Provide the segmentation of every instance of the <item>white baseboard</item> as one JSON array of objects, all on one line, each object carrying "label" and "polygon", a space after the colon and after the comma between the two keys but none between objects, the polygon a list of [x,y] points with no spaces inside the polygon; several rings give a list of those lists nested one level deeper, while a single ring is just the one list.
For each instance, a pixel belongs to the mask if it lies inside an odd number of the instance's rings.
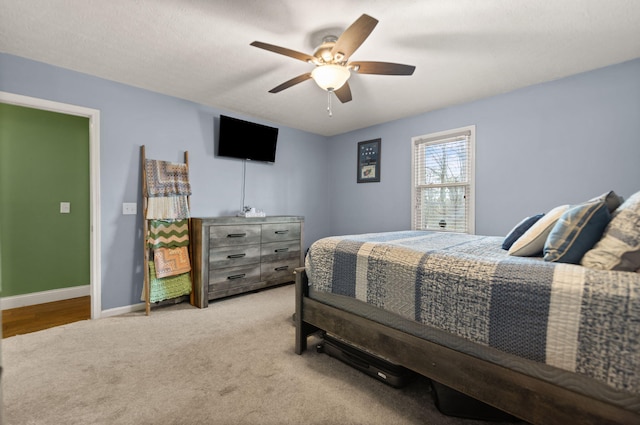
[{"label": "white baseboard", "polygon": [[101,318],[110,317],[138,311],[145,310],[146,306],[145,303],[136,304],[104,310],[101,313]]},{"label": "white baseboard", "polygon": [[90,296],[90,285],[84,285],[67,288],[56,289],[21,295],[11,296],[0,298],[0,309],[4,310],[39,304],[64,300],[86,296]]},{"label": "white baseboard", "polygon": [[[63,300],[86,296],[90,296],[90,284],[81,286],[51,290],[21,295],[4,297],[0,297],[0,309],[5,310]],[[100,312],[100,318],[115,316],[133,312],[145,310],[145,302],[141,303],[104,310]]]}]

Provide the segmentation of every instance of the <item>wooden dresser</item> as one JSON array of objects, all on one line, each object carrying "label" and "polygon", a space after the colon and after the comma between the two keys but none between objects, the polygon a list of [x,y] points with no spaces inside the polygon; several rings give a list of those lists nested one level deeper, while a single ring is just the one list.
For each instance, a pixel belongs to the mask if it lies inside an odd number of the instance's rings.
[{"label": "wooden dresser", "polygon": [[303,217],[297,216],[271,216],[256,218],[232,217],[191,218],[191,234],[192,264],[194,284],[194,304],[201,308],[207,307],[210,300],[251,291],[283,283],[294,281],[294,269],[301,266],[303,261],[302,241]]}]

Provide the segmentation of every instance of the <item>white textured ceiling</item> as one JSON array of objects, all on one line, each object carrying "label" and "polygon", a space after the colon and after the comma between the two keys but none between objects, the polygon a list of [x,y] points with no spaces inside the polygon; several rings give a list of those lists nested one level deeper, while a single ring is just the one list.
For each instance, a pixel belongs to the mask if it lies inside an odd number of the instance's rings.
[{"label": "white textured ceiling", "polygon": [[[143,88],[321,135],[333,135],[505,92],[538,83],[640,57],[640,0],[320,0],[0,0],[0,51]],[[333,118],[326,113],[327,95],[311,79],[274,95],[267,91],[291,78],[311,70],[312,65],[248,45],[256,40],[311,54],[328,28],[345,29],[364,12],[380,21],[368,39],[352,56],[352,60],[398,62],[417,66],[413,76],[351,75],[350,84],[354,100],[343,105],[334,99]]]}]

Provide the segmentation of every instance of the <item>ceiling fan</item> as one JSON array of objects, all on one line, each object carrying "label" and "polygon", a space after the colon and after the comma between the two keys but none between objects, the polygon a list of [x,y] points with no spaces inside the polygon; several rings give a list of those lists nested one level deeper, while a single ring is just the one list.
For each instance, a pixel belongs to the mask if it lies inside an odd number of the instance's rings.
[{"label": "ceiling fan", "polygon": [[260,48],[294,58],[315,65],[312,71],[293,78],[270,90],[269,93],[276,93],[312,78],[321,88],[329,92],[329,113],[331,116],[331,93],[335,94],[343,104],[352,100],[352,96],[348,81],[352,71],[362,74],[395,75],[412,75],[416,66],[385,62],[359,61],[349,62],[350,57],[368,37],[378,23],[376,19],[364,13],[338,37],[331,35],[324,37],[322,44],[310,55],[286,48],[257,41],[252,42],[251,45]]}]

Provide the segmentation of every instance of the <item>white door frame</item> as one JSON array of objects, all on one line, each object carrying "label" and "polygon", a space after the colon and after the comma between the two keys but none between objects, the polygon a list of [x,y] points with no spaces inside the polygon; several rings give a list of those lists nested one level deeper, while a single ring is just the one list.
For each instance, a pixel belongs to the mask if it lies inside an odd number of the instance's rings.
[{"label": "white door frame", "polygon": [[91,306],[91,319],[100,319],[101,311],[101,283],[100,220],[100,111],[95,109],[36,98],[0,91],[0,102],[10,104],[89,118],[90,186],[90,284]]}]

